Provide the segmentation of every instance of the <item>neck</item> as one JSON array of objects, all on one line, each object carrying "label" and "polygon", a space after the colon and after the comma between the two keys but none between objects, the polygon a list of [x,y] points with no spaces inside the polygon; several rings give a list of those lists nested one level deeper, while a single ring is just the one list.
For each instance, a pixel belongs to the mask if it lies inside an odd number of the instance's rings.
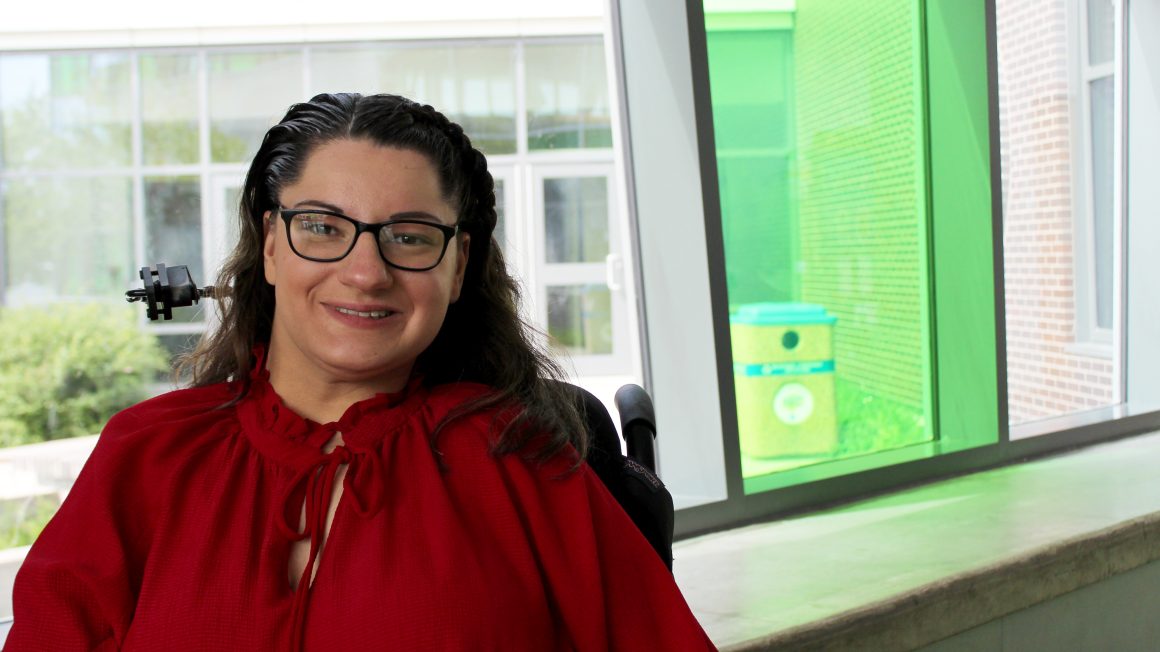
[{"label": "neck", "polygon": [[346,380],[329,375],[307,365],[297,365],[272,349],[267,355],[266,367],[269,372],[269,382],[286,406],[302,417],[318,423],[337,422],[351,405],[380,393],[400,391],[402,387],[389,386],[381,381]]}]

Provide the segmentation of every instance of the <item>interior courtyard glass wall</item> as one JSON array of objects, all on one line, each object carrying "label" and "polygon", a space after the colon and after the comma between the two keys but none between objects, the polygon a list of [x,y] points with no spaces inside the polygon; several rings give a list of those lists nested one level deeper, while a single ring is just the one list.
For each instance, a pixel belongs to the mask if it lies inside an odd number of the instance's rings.
[{"label": "interior courtyard glass wall", "polygon": [[[734,4],[705,0],[705,27],[721,215],[737,427],[745,491],[751,493],[996,441],[998,432],[946,438],[940,428],[938,345],[956,339],[951,327],[939,332],[935,305],[957,303],[957,296],[936,286],[936,214],[943,202],[933,189],[934,177],[947,167],[931,155],[932,141],[945,123],[932,120],[930,70],[941,65],[931,43],[944,41],[937,25],[931,29],[925,1],[903,0],[863,3],[840,0],[769,1],[737,10]],[[991,207],[983,200],[969,222],[979,238],[990,239]],[[956,272],[989,282],[989,264],[980,260]],[[975,193],[990,196],[985,177]],[[982,39],[972,49],[982,56]]]},{"label": "interior courtyard glass wall", "polygon": [[735,382],[743,471],[748,487],[761,487],[760,478],[779,471],[926,442],[932,439],[927,230],[927,192],[920,11],[912,0],[870,4],[828,0],[800,0],[784,10],[746,14],[705,12],[725,248]]}]

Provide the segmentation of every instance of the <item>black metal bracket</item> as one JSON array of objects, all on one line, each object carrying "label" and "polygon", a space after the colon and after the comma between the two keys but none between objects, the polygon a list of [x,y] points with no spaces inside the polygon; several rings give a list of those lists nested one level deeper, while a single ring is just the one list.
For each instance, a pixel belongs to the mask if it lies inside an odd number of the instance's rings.
[{"label": "black metal bracket", "polygon": [[147,317],[151,320],[155,321],[162,317],[166,320],[172,320],[172,309],[176,307],[185,307],[198,303],[200,298],[214,297],[214,287],[197,288],[189,272],[188,267],[183,265],[168,267],[161,262],[153,266],[142,267],[139,274],[144,288],[126,292],[126,301],[131,302],[146,302]]}]

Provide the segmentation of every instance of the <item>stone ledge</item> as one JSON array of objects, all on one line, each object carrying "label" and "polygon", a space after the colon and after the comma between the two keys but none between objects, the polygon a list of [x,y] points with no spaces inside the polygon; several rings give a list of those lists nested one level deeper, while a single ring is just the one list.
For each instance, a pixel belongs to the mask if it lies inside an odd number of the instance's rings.
[{"label": "stone ledge", "polygon": [[723,651],[734,652],[766,650],[913,650],[1160,559],[1160,511],[1085,535],[1077,536],[971,571],[961,573],[882,601],[814,622],[780,631],[769,636],[723,647]]}]

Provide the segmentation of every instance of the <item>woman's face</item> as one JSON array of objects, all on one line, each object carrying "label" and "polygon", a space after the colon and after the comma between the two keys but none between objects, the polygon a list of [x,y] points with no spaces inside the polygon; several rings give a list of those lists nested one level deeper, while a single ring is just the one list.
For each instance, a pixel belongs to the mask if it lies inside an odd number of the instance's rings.
[{"label": "woman's face", "polygon": [[[445,255],[437,267],[423,272],[404,271],[385,265],[372,234],[362,233],[348,256],[336,262],[314,262],[299,257],[289,246],[285,222],[275,213],[267,214],[264,259],[266,281],[274,286],[276,302],[270,345],[271,367],[302,379],[365,384],[379,391],[397,391],[405,385],[417,356],[433,341],[443,322],[449,305],[458,298],[467,262],[469,236],[463,233],[450,241]],[[429,159],[415,151],[382,147],[365,140],[340,139],[317,146],[307,158],[298,181],[283,188],[279,201],[284,209],[316,208],[336,212],[366,223],[384,222],[400,214],[424,214],[423,219],[454,226],[457,210],[444,200],[437,175]]]}]

